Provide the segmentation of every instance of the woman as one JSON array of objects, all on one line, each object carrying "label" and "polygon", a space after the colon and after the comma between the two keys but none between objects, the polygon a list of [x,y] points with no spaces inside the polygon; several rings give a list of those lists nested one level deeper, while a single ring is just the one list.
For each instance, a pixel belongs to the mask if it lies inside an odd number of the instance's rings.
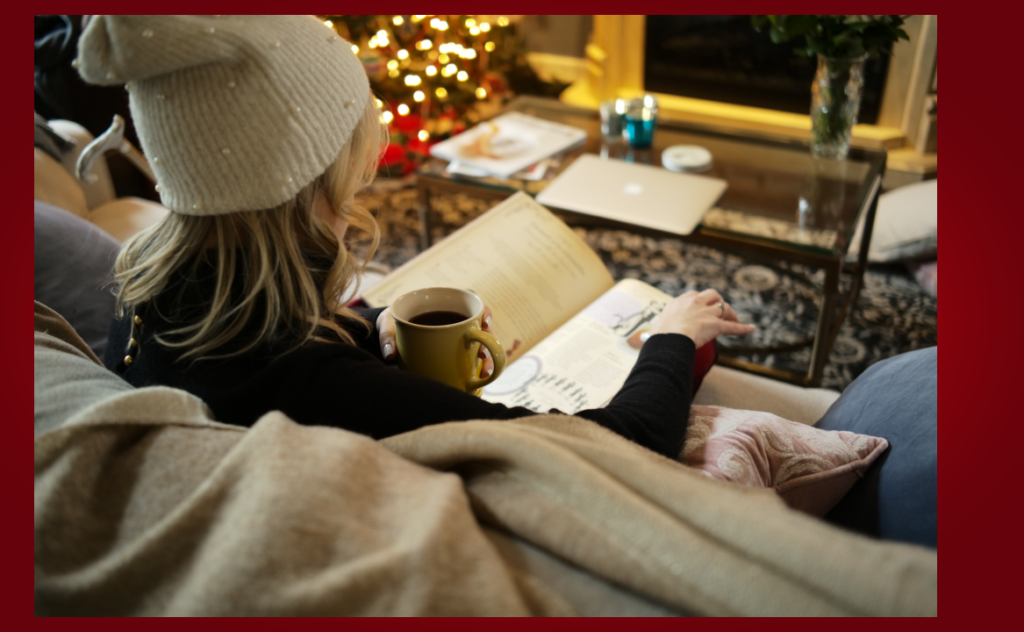
[{"label": "woman", "polygon": [[[371,215],[353,202],[353,195],[372,178],[387,137],[364,71],[350,46],[312,16],[96,16],[88,24],[79,43],[79,69],[86,81],[104,84],[125,82],[143,149],[153,165],[163,203],[172,211],[165,220],[126,243],[116,265],[118,315],[112,326],[105,364],[136,386],[161,385],[182,388],[205,400],[219,421],[249,426],[270,410],[280,410],[299,423],[335,426],[380,438],[436,423],[474,419],[506,419],[533,415],[530,410],[493,404],[394,367],[394,329],[387,310],[347,310],[338,300],[356,281],[360,269],[342,241],[350,223],[372,235],[371,257],[380,233]],[[750,333],[714,290],[687,293],[672,301],[653,323],[635,368],[609,407],[577,413],[668,457],[677,457],[685,433],[695,349],[721,335]]]}]

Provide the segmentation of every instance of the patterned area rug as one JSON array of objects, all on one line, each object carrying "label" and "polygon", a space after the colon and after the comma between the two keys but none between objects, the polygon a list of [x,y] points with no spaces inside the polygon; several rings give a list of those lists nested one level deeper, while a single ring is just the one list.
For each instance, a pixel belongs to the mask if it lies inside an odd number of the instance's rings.
[{"label": "patterned area rug", "polygon": [[[815,284],[820,285],[825,275],[799,265],[768,267],[716,249],[687,244],[678,239],[645,237],[623,230],[574,227],[575,231],[598,253],[615,279],[638,278],[673,296],[692,289],[717,288],[730,303],[743,321],[757,324],[758,330],[749,337],[719,339],[723,348],[796,342],[813,332],[819,311]],[[926,292],[903,265],[869,267],[859,296],[842,326],[825,369],[822,387],[841,391],[873,363],[904,352],[937,345],[937,299]],[[360,201],[377,215],[383,238],[373,262],[386,270],[396,268],[417,254],[419,229],[416,193],[406,182],[382,181]],[[493,203],[460,194],[433,197],[434,243],[488,209]],[[805,373],[810,359],[810,346],[784,353],[736,355],[767,366]],[[357,255],[366,251],[355,245]]]}]

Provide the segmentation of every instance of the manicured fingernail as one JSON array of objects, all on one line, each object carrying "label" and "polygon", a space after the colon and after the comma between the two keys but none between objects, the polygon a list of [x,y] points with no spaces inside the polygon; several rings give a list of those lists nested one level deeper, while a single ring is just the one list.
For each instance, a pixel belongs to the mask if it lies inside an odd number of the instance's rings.
[{"label": "manicured fingernail", "polygon": [[394,349],[393,344],[389,342],[385,344],[383,350],[383,355],[385,359],[386,359],[393,355]]},{"label": "manicured fingernail", "polygon": [[492,320],[492,316],[488,315],[485,319],[485,325],[490,328]]}]

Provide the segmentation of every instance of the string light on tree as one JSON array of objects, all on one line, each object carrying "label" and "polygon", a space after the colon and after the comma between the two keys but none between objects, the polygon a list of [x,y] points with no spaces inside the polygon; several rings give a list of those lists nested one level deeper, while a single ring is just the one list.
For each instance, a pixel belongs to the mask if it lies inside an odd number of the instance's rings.
[{"label": "string light on tree", "polygon": [[492,115],[511,98],[510,79],[512,75],[532,72],[525,60],[521,37],[517,37],[516,24],[506,16],[452,15],[374,15],[368,16],[318,16],[324,24],[350,43],[353,51],[367,72],[374,93],[384,99],[388,105],[381,104],[381,120],[390,125],[392,145],[398,153],[422,157],[428,153],[429,145],[471,127],[483,117]]}]

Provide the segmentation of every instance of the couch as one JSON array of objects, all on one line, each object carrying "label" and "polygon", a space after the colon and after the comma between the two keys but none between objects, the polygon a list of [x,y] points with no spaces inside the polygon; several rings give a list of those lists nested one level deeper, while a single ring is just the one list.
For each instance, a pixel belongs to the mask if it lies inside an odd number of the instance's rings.
[{"label": "couch", "polygon": [[[773,413],[784,419],[827,429],[885,436],[891,445],[823,519],[792,509],[772,490],[725,482],[648,451],[583,419],[551,414],[512,422],[466,421],[429,427],[377,442],[345,430],[298,425],[279,412],[270,412],[249,429],[222,424],[191,394],[164,387],[135,389],[100,364],[94,347],[77,331],[96,315],[77,313],[79,325],[40,301],[38,277],[35,311],[35,614],[41,615],[937,615],[937,544],[935,540],[935,349],[877,364],[842,394],[822,389],[806,389],[716,366],[705,377],[694,404]],[[70,283],[91,267],[79,263],[40,273],[61,275]],[[95,265],[88,284],[109,261],[110,251],[97,246],[107,259]],[[916,398],[905,396],[906,380],[915,380]],[[920,502],[906,512],[908,494]]]}]

